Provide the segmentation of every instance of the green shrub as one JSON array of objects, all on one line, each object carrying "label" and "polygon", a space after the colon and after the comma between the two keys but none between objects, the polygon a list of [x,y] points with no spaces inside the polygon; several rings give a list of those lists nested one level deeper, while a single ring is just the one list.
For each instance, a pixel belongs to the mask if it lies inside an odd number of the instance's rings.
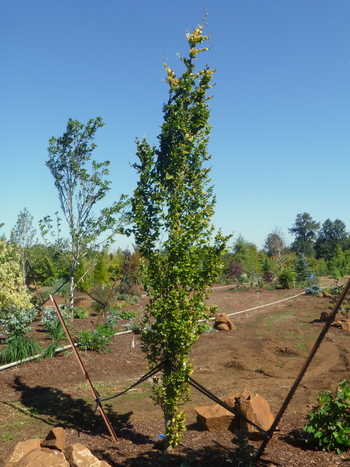
[{"label": "green shrub", "polygon": [[73,317],[77,319],[85,319],[89,317],[89,312],[87,308],[85,307],[79,306],[81,307],[74,307],[73,312]]},{"label": "green shrub", "polygon": [[207,322],[201,322],[200,324],[199,322],[196,333],[199,334],[210,333],[213,329],[213,327]]},{"label": "green shrub", "polygon": [[80,346],[85,350],[97,351],[98,353],[105,352],[109,352],[107,347],[111,342],[114,335],[114,331],[113,327],[105,323],[97,326],[96,330],[84,330],[79,333],[78,344]]},{"label": "green shrub", "polygon": [[278,282],[280,283],[281,287],[285,289],[289,289],[295,282],[296,278],[296,274],[291,269],[285,268],[284,268],[278,277]]},{"label": "green shrub", "polygon": [[330,451],[336,450],[339,455],[344,450],[350,448],[350,387],[347,380],[341,380],[333,395],[331,391],[326,391],[318,396],[318,406],[314,407],[311,412],[307,417],[309,421],[303,428],[308,437],[308,441],[316,444],[320,447]]}]

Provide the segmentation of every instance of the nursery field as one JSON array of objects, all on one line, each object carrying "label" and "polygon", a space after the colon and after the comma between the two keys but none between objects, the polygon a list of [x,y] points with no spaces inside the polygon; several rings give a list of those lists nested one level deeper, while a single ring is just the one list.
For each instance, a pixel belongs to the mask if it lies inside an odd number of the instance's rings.
[{"label": "nursery field", "polygon": [[[118,443],[112,441],[99,413],[95,414],[95,403],[72,351],[68,350],[53,357],[26,363],[0,371],[0,467],[13,444],[26,439],[45,436],[53,426],[63,426],[66,430],[68,443],[78,442],[87,446],[98,458],[106,460],[113,466],[162,466],[162,453],[154,447],[163,431],[162,411],[150,400],[151,385],[148,380],[122,396],[103,403],[118,437]],[[324,324],[319,321],[321,312],[330,310],[333,306],[329,299],[300,294],[304,290],[236,290],[232,287],[217,285],[208,302],[217,304],[220,311],[230,314],[296,296],[286,301],[230,316],[238,330],[225,332],[213,331],[201,335],[192,352],[194,367],[193,378],[220,398],[245,389],[263,396],[269,403],[273,413],[277,413]],[[339,455],[313,448],[304,443],[302,429],[319,392],[333,390],[341,379],[350,379],[349,331],[331,327],[279,424],[279,430],[268,444],[259,466],[333,467],[350,460],[350,451]],[[147,364],[140,348],[139,336],[129,332],[114,338],[108,354],[80,350],[80,354],[92,381],[102,398],[112,396],[130,386],[148,371]],[[196,424],[195,406],[211,405],[211,401],[193,388],[190,402],[184,406],[187,416],[187,430],[183,436],[181,445],[173,450],[167,465],[214,466],[238,465],[227,463],[235,448],[230,431],[216,432],[200,431]],[[93,329],[106,318],[91,310],[89,317],[82,320],[74,320],[73,331],[83,328]],[[126,307],[141,315],[147,299],[143,297],[137,303]],[[32,333],[44,345],[45,336],[38,321]],[[261,442],[250,441],[257,450]]]}]

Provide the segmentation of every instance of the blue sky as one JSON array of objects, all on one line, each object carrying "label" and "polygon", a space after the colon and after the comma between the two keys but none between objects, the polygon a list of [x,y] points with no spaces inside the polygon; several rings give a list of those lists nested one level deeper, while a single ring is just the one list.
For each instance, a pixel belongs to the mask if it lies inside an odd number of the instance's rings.
[{"label": "blue sky", "polygon": [[[112,187],[105,204],[113,203],[122,193],[131,195],[138,179],[130,164],[135,162],[135,138],[145,135],[150,143],[156,143],[162,121],[162,107],[169,97],[162,57],[166,56],[170,67],[181,73],[182,68],[176,53],[187,54],[186,32],[202,22],[204,6],[208,14],[206,32],[212,34],[211,49],[203,59],[216,69],[214,97],[210,102],[212,131],[209,148],[212,158],[212,180],[218,198],[214,224],[228,234],[241,235],[261,248],[268,234],[277,226],[285,233],[287,241],[293,240],[287,233],[298,213],[308,212],[317,221],[341,219],[350,231],[350,214],[348,202],[350,158],[350,2],[346,0],[214,0],[143,1],[135,0],[1,0],[0,5],[1,106],[0,121],[1,135],[0,222],[6,223],[1,231],[8,236],[24,206],[34,217],[35,228],[41,218],[58,210],[59,204],[52,177],[46,165],[48,141],[52,136],[59,137],[64,131],[69,117],[83,122],[101,115],[106,125],[97,132],[94,160],[110,160]],[[118,238],[116,246],[131,246],[131,239]]]}]

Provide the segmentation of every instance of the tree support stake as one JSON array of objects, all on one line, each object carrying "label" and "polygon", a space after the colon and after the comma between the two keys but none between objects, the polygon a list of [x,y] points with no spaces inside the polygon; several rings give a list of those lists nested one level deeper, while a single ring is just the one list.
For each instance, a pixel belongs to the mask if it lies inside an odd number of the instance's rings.
[{"label": "tree support stake", "polygon": [[[50,299],[51,299],[54,305],[55,310],[60,321],[64,329],[68,339],[71,345],[81,369],[90,388],[95,400],[96,401],[100,400],[100,396],[94,387],[87,372],[72,338],[60,311],[54,298],[53,295],[50,295]],[[99,409],[101,413],[103,419],[109,431],[113,441],[117,442],[117,437],[113,428],[102,406],[98,404]]]}]

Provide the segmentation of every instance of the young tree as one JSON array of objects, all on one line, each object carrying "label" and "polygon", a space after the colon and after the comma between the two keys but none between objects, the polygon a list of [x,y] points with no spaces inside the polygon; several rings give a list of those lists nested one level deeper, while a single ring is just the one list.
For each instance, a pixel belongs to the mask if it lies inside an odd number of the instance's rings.
[{"label": "young tree", "polygon": [[150,298],[146,313],[146,321],[150,327],[142,335],[142,348],[146,353],[150,367],[162,364],[162,376],[154,386],[154,399],[163,408],[166,432],[165,445],[167,449],[178,444],[184,427],[185,413],[179,410],[180,405],[189,398],[188,377],[192,371],[192,365],[187,362],[191,348],[198,336],[198,320],[206,317],[208,309],[204,303],[211,283],[215,280],[222,266],[220,256],[228,237],[223,237],[220,231],[214,237],[214,228],[211,224],[215,203],[215,199],[208,175],[210,169],[203,166],[210,158],[207,148],[211,127],[208,123],[210,112],[207,93],[212,87],[211,81],[214,71],[207,66],[201,71],[195,72],[195,58],[209,48],[196,48],[210,38],[203,34],[203,26],[198,26],[193,32],[186,34],[190,50],[188,58],[180,58],[186,70],[179,77],[165,64],[167,76],[166,81],[170,87],[168,103],[163,106],[164,119],[159,137],[159,148],[151,147],[145,139],[137,142],[137,155],[140,162],[133,164],[140,177],[132,200],[133,232],[143,259],[144,287]]},{"label": "young tree", "polygon": [[34,245],[35,241],[36,231],[33,227],[33,217],[25,207],[18,216],[17,223],[11,231],[10,237],[10,241],[15,244],[20,248],[21,266],[22,270],[23,282],[25,285],[28,270],[27,269],[27,261],[29,253],[29,249]]},{"label": "young tree", "polygon": [[297,253],[301,253],[307,256],[312,257],[314,256],[314,247],[315,241],[317,237],[317,232],[320,227],[320,223],[313,220],[309,213],[297,214],[295,222],[292,228],[288,229],[291,234],[295,235],[295,239],[290,248]]},{"label": "young tree", "polygon": [[[73,303],[75,286],[74,277],[81,258],[92,248],[97,249],[102,243],[106,246],[119,227],[117,217],[125,205],[124,196],[110,207],[102,209],[96,218],[92,210],[98,202],[103,200],[110,188],[110,181],[105,179],[109,174],[109,161],[99,163],[91,159],[91,153],[97,147],[93,142],[97,129],[103,126],[102,117],[89,120],[85,125],[76,120],[69,119],[66,131],[62,137],[49,139],[49,158],[46,164],[53,176],[55,185],[57,189],[61,209],[68,225],[70,244],[70,309],[73,313]],[[49,216],[42,221],[42,226],[46,226],[50,231],[51,220]],[[91,161],[90,172],[85,165]],[[100,240],[103,233],[104,238]]]},{"label": "young tree", "polygon": [[275,261],[279,273],[283,269],[285,262],[285,256],[287,252],[286,242],[283,234],[281,230],[276,226],[273,231],[267,236],[265,243],[264,249],[267,255]]}]

